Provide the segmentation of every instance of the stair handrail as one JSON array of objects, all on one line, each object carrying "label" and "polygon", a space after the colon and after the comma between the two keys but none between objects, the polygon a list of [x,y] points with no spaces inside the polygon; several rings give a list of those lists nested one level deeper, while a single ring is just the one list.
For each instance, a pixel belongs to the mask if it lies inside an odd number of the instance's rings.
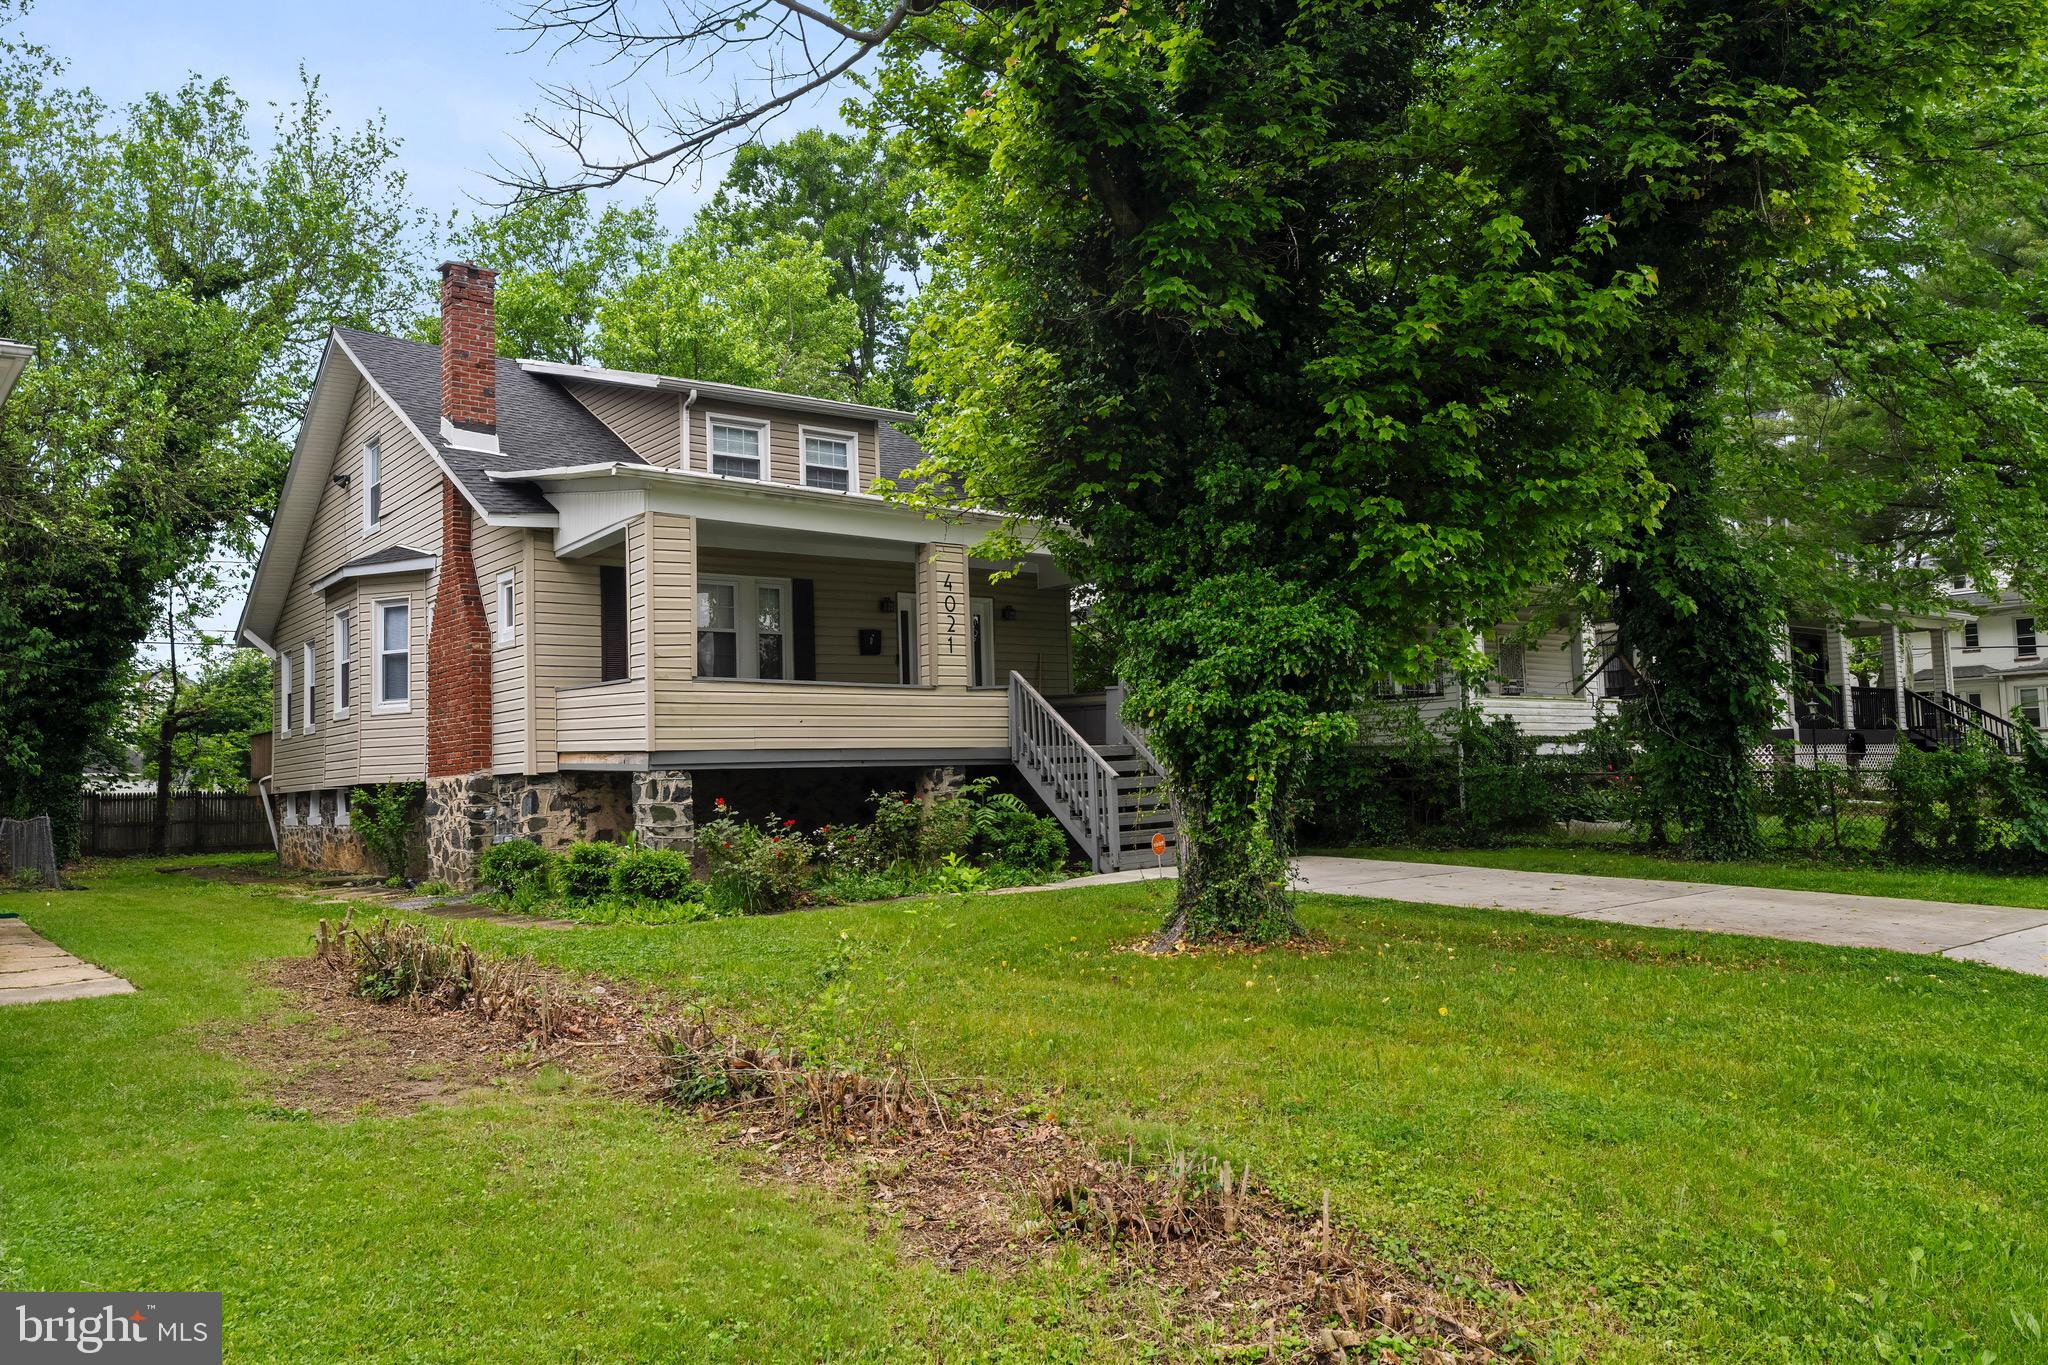
[{"label": "stair handrail", "polygon": [[1010,675],[1011,758],[1020,771],[1039,773],[1096,844],[1090,853],[1109,862],[1108,870],[1118,870],[1121,857],[1116,769],[1019,673],[1013,670]]},{"label": "stair handrail", "polygon": [[2011,721],[1985,709],[1952,692],[1944,690],[1939,694],[1949,710],[1965,722],[1974,726],[1994,741],[2009,755],[2019,753],[2017,730]]}]

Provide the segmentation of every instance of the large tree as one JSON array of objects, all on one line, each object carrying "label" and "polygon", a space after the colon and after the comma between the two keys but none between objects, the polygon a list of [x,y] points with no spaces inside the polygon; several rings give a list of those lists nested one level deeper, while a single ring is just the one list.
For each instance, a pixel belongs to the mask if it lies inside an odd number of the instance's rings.
[{"label": "large tree", "polygon": [[[952,486],[1038,522],[1097,597],[1130,690],[1129,712],[1170,768],[1185,837],[1178,905],[1164,935],[1287,931],[1288,794],[1314,753],[1353,734],[1350,708],[1373,673],[1468,648],[1460,623],[1496,620],[1599,548],[1624,615],[1670,685],[1674,754],[1706,735],[1694,771],[1727,792],[1726,718],[1747,726],[1771,689],[1770,633],[1720,518],[1703,414],[1731,335],[1786,262],[1834,247],[1856,205],[1857,158],[2024,32],[2028,7],[1945,9],[1928,3],[1369,5],[1270,0],[1104,5],[1057,2],[890,8],[859,22],[771,5],[767,33],[819,30],[822,56],[750,106],[672,107],[665,128],[635,127],[624,99],[569,95],[580,119],[609,114],[635,132],[632,154],[607,164],[572,133],[581,169],[559,187],[661,173],[879,50],[881,111],[913,137],[947,211],[919,354],[938,401],[928,434]],[[540,13],[639,59],[731,33],[723,10],[644,28],[564,2]]]},{"label": "large tree", "polygon": [[755,244],[788,233],[815,242],[834,270],[832,292],[853,302],[859,322],[859,343],[846,362],[853,388],[880,399],[906,403],[912,397],[902,366],[902,312],[906,282],[914,280],[928,235],[921,210],[921,174],[892,138],[875,129],[859,136],[808,128],[779,143],[750,143],[738,149],[705,215],[739,241]]},{"label": "large tree", "polygon": [[223,557],[245,557],[289,457],[288,435],[326,328],[335,321],[389,327],[409,311],[413,286],[404,241],[416,222],[404,203],[391,140],[375,125],[349,133],[334,129],[314,82],[284,110],[260,150],[242,103],[223,83],[193,80],[173,92],[148,96],[118,117],[88,93],[64,86],[61,65],[45,51],[2,37],[0,44],[0,268],[0,332],[35,344],[37,356],[0,418],[0,812],[53,814],[67,844],[83,768],[94,738],[114,722],[126,660],[151,633],[165,586]]}]

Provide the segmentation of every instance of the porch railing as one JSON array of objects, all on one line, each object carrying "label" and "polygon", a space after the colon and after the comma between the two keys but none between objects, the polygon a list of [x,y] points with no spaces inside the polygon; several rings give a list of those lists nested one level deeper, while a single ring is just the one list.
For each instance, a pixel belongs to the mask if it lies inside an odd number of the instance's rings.
[{"label": "porch railing", "polygon": [[1966,723],[1976,728],[2009,755],[2018,754],[2020,750],[2018,729],[2009,720],[1986,710],[1951,692],[1943,692],[1938,695],[1948,709]]},{"label": "porch railing", "polygon": [[1097,871],[1114,871],[1120,866],[1117,772],[1021,674],[1012,671],[1009,686],[1009,726],[1012,761],[1092,859]]}]

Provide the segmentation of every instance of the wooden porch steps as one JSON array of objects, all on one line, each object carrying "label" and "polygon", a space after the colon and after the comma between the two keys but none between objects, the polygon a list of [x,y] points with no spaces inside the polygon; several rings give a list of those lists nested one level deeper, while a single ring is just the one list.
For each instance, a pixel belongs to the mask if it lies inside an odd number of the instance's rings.
[{"label": "wooden porch steps", "polygon": [[[1097,872],[1177,863],[1177,838],[1163,776],[1137,743],[1091,743],[1020,675],[1011,674],[1011,752],[1016,767],[1086,853]],[[1164,853],[1154,853],[1154,837],[1163,837]]]}]

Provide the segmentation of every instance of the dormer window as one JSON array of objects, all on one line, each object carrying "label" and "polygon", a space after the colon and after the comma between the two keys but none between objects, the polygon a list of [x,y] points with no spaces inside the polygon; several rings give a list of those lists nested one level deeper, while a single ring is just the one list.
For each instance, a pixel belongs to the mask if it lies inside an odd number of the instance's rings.
[{"label": "dormer window", "polygon": [[373,438],[365,444],[363,455],[363,528],[366,533],[375,530],[381,522],[381,449],[377,439]]},{"label": "dormer window", "polygon": [[849,492],[852,486],[853,437],[845,433],[805,429],[801,434],[804,486],[839,492]]},{"label": "dormer window", "polygon": [[709,432],[708,446],[711,473],[726,477],[763,481],[768,478],[766,464],[767,424],[734,418],[707,417]]}]

